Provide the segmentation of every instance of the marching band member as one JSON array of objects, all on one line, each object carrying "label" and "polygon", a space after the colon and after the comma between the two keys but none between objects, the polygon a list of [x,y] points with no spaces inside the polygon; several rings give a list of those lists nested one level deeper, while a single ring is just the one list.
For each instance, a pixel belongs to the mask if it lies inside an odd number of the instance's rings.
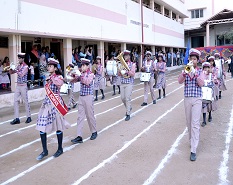
[{"label": "marching band member", "polygon": [[212,95],[214,100],[210,102],[208,101],[203,100],[202,104],[202,108],[203,118],[202,126],[203,128],[206,124],[206,116],[207,112],[209,113],[208,120],[210,123],[212,120],[211,110],[212,111],[213,111],[217,110],[216,97],[214,93],[214,76],[210,67],[210,63],[208,62],[204,62],[202,65],[204,76],[204,81],[206,81],[204,86],[208,87],[209,88],[213,89],[213,91]]},{"label": "marching band member", "polygon": [[210,69],[211,69],[214,82],[214,95],[216,96],[215,99],[218,100],[219,96],[219,81],[217,77],[218,77],[218,67],[217,69],[214,59],[215,61],[215,57],[214,56],[210,56],[208,59],[208,60],[210,64]]},{"label": "marching band member", "polygon": [[[71,106],[73,105],[72,109],[73,108],[76,108],[77,104],[75,100],[74,99],[74,91],[73,93],[74,89],[74,80],[71,80],[69,83],[71,87],[70,87],[68,91],[69,99],[68,106],[68,110],[71,110]],[[70,71],[66,74],[72,76],[73,74],[72,75],[71,71]],[[72,68],[74,68],[74,65],[72,64],[70,64],[68,65]]]},{"label": "marching band member", "polygon": [[89,127],[92,134],[90,138],[90,140],[92,140],[96,139],[97,135],[96,124],[96,120],[94,116],[94,112],[93,95],[93,83],[94,75],[89,68],[90,60],[82,58],[81,60],[82,62],[81,70],[82,68],[82,75],[76,79],[81,82],[80,83],[80,95],[78,105],[78,110],[77,129],[77,137],[70,141],[74,144],[79,143],[83,143],[82,134],[82,130],[85,116],[86,116]]},{"label": "marching band member", "polygon": [[102,99],[101,97],[102,101],[105,97],[104,92],[105,87],[104,80],[104,78],[102,76],[103,69],[103,65],[101,63],[101,57],[99,56],[97,56],[96,59],[95,77],[94,84],[95,95],[96,97],[94,101],[98,101],[98,92],[99,88],[102,94]]},{"label": "marching band member", "polygon": [[[115,90],[116,85],[118,88],[118,94],[120,94],[120,89],[121,81],[121,77],[118,75],[114,76],[112,76],[112,78],[111,82],[113,86],[113,96],[116,95]],[[118,60],[117,57],[113,58],[117,61]]]},{"label": "marching band member", "polygon": [[141,105],[141,106],[145,106],[147,105],[148,95],[148,89],[150,88],[151,97],[153,101],[153,104],[156,104],[156,98],[155,93],[153,87],[155,79],[154,80],[154,75],[156,68],[156,64],[152,61],[154,60],[151,60],[152,53],[149,51],[147,51],[146,54],[146,60],[143,62],[141,70],[142,72],[146,72],[149,71],[150,73],[150,78],[149,82],[144,82],[144,101]]},{"label": "marching band member", "polygon": [[25,54],[26,53],[19,53],[18,56],[18,60],[19,64],[16,69],[17,70],[10,70],[9,73],[12,74],[17,73],[17,83],[16,90],[14,96],[14,109],[15,119],[9,124],[13,125],[16,124],[20,124],[19,113],[19,103],[20,95],[23,99],[25,104],[26,113],[27,115],[27,119],[25,123],[30,123],[32,120],[31,121],[30,105],[28,101],[28,94],[27,81],[28,69],[28,65],[24,62]]},{"label": "marching band member", "polygon": [[200,119],[202,108],[202,88],[201,88],[204,84],[204,76],[201,70],[202,69],[199,69],[197,65],[200,55],[200,51],[199,51],[195,49],[190,49],[189,54],[189,61],[191,61],[193,68],[192,72],[188,73],[187,74],[184,70],[179,76],[178,81],[180,84],[184,83],[184,102],[186,118],[186,122],[188,129],[189,135],[189,139],[191,143],[191,151],[190,160],[195,162],[196,158],[196,150],[198,146],[199,141],[200,127]]},{"label": "marching band member", "polygon": [[130,61],[130,51],[126,50],[123,53],[123,57],[126,63],[127,63],[130,70],[130,71],[123,70],[118,73],[121,77],[121,97],[122,101],[124,104],[126,108],[126,116],[125,121],[129,121],[130,119],[130,113],[132,109],[131,104],[131,96],[133,88],[135,72],[136,70],[136,64]]},{"label": "marching band member", "polygon": [[164,54],[160,53],[158,55],[158,61],[156,65],[156,70],[158,74],[156,88],[157,88],[159,92],[159,96],[158,99],[161,99],[161,89],[163,89],[163,96],[165,99],[166,93],[165,95],[166,81],[165,73],[166,69],[166,64],[163,59],[163,55]]},{"label": "marching band member", "polygon": [[227,90],[225,84],[224,79],[226,79],[226,74],[224,66],[224,62],[221,58],[220,60],[220,53],[216,53],[214,54],[215,58],[215,65],[216,65],[218,69],[218,73],[219,87],[219,99],[221,99],[222,95],[221,97],[221,92]]},{"label": "marching band member", "polygon": [[60,89],[63,84],[64,83],[63,78],[57,67],[59,63],[56,59],[50,58],[48,58],[48,64],[47,68],[50,75],[49,79],[46,80],[47,84],[45,85],[46,95],[39,112],[37,121],[36,130],[40,131],[40,134],[43,151],[36,159],[41,161],[44,157],[48,155],[47,144],[47,132],[52,132],[56,131],[57,138],[58,142],[58,148],[56,152],[53,156],[55,157],[59,157],[63,152],[62,144],[63,136],[63,130],[64,130],[70,127],[70,124],[65,120],[63,116],[67,113],[68,109],[64,103],[63,99],[60,95]]}]

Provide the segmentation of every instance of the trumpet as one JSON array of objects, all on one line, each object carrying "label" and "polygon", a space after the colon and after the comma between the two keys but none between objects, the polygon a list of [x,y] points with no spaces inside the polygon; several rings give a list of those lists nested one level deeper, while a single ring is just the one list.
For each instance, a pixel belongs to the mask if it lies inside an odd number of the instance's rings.
[{"label": "trumpet", "polygon": [[76,65],[73,69],[71,66],[67,66],[66,69],[66,81],[69,82],[70,82],[76,78],[74,76],[78,75],[76,76],[81,76],[81,72],[79,70],[77,66]]},{"label": "trumpet", "polygon": [[189,73],[193,72],[194,74],[195,70],[193,66],[193,62],[191,60],[185,67],[184,69],[185,73]]},{"label": "trumpet", "polygon": [[15,70],[16,68],[16,64],[15,66],[14,62],[11,62],[10,66],[7,66],[2,69],[4,70],[2,71],[7,72],[11,70]]},{"label": "trumpet", "polygon": [[118,69],[121,73],[124,78],[128,78],[131,77],[125,74],[127,73],[125,72],[130,71],[128,64],[126,63],[123,57],[123,52],[121,52],[117,57],[117,58],[120,62],[119,66],[118,64]]}]

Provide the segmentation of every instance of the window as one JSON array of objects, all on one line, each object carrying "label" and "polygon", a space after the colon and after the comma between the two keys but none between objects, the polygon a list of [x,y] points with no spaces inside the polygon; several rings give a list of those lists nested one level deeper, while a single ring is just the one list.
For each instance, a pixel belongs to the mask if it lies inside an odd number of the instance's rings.
[{"label": "window", "polygon": [[155,3],[154,4],[154,10],[159,13],[161,13],[161,6],[159,4]]},{"label": "window", "polygon": [[198,9],[194,10],[191,10],[191,18],[199,18],[203,17],[203,9]]}]

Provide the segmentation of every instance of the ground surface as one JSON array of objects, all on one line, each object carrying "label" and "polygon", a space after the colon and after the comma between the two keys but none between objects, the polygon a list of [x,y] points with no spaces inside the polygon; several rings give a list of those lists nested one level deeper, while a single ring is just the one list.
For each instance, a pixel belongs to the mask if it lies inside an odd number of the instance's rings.
[{"label": "ground surface", "polygon": [[[20,106],[21,124],[13,126],[9,124],[13,117],[13,108],[0,109],[0,183],[5,184],[71,184],[75,183],[88,185],[107,184],[117,184],[121,185],[126,184],[157,184],[162,185],[173,184],[177,185],[198,184],[208,185],[217,184],[233,184],[233,144],[231,135],[233,122],[231,116],[233,101],[233,83],[228,73],[227,84],[228,91],[223,92],[223,97],[218,103],[219,109],[213,113],[213,119],[212,123],[207,123],[207,127],[201,128],[201,133],[196,162],[190,162],[189,158],[190,152],[190,148],[185,123],[185,119],[183,99],[183,85],[178,84],[177,77],[181,69],[178,69],[167,73],[167,97],[158,101],[156,105],[151,104],[151,97],[149,96],[148,106],[144,107],[140,106],[143,101],[143,85],[136,80],[132,97],[132,119],[128,122],[124,122],[125,109],[118,94],[112,97],[111,87],[106,89],[106,99],[95,102],[95,112],[99,135],[97,139],[93,141],[89,141],[90,133],[86,120],[83,130],[84,144],[72,145],[70,140],[76,137],[76,132],[77,108],[70,111],[66,118],[73,126],[64,132],[64,154],[55,159],[51,156],[56,152],[57,146],[57,141],[55,133],[48,135],[48,144],[49,156],[39,163],[36,158],[42,151],[39,134],[35,129],[37,114],[41,105],[41,102],[31,104],[33,122],[29,124],[25,124],[24,104]],[[66,101],[67,97],[63,96]]]}]

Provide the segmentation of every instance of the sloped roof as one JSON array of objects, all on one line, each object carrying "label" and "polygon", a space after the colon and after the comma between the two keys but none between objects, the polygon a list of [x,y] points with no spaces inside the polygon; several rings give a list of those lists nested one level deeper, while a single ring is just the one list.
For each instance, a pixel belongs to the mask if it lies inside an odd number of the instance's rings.
[{"label": "sloped roof", "polygon": [[225,9],[221,11],[208,19],[202,23],[201,22],[201,27],[207,26],[206,25],[207,23],[213,21],[232,19],[233,17],[233,11],[231,10]]}]

